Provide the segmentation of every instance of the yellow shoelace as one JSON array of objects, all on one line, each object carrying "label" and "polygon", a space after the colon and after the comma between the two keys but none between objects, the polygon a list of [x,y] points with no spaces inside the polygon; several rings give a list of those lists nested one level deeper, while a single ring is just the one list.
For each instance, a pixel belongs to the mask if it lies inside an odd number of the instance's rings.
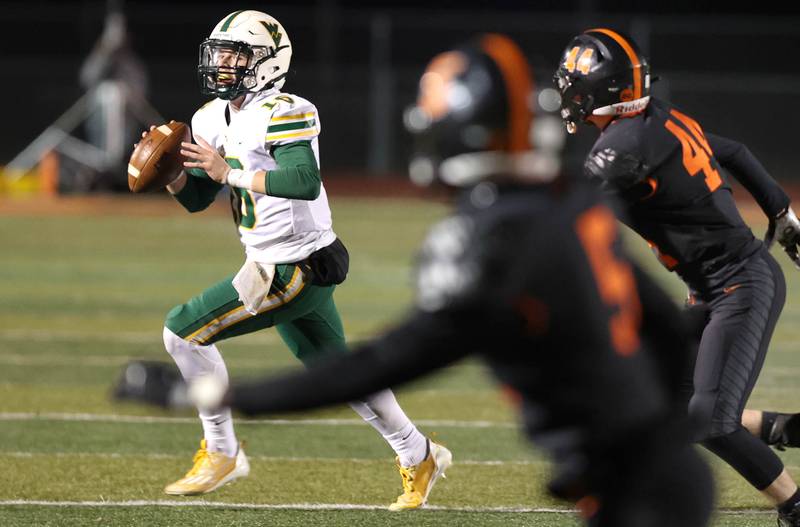
[{"label": "yellow shoelace", "polygon": [[190,477],[195,475],[199,471],[201,467],[204,463],[200,463],[208,458],[208,451],[204,448],[200,448],[196,453],[193,458],[193,468],[187,473],[186,477]]},{"label": "yellow shoelace", "polygon": [[403,488],[406,493],[411,493],[415,491],[413,485],[415,473],[414,467],[408,467],[408,468],[400,466],[399,470],[401,474],[403,482]]}]

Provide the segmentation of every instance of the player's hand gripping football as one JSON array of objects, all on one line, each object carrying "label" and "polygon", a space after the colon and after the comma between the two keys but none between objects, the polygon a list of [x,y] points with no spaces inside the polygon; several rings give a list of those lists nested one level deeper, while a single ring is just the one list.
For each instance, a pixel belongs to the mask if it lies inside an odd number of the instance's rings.
[{"label": "player's hand gripping football", "polygon": [[189,158],[184,164],[184,168],[199,168],[205,171],[209,176],[213,180],[223,184],[227,183],[227,177],[231,168],[225,160],[216,149],[200,137],[196,137],[199,144],[195,144],[186,142],[181,142],[181,154]]},{"label": "player's hand gripping football", "polygon": [[777,241],[793,261],[796,267],[800,268],[800,251],[798,245],[800,245],[800,221],[791,207],[787,208],[770,221],[768,230],[764,241],[768,248],[772,245],[773,241]]}]

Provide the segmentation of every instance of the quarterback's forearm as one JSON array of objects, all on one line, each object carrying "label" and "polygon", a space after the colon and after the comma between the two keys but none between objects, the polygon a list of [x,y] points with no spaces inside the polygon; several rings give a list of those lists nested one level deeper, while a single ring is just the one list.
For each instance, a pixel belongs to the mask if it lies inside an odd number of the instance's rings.
[{"label": "quarterback's forearm", "polygon": [[761,208],[769,218],[773,218],[789,205],[789,197],[746,146],[736,141],[712,134],[707,134],[709,145],[720,165],[729,171],[748,191],[756,200]]},{"label": "quarterback's forearm", "polygon": [[179,203],[190,212],[197,212],[206,209],[215,199],[217,194],[223,186],[203,175],[201,170],[191,169],[182,173],[181,176],[168,186],[168,190]]}]

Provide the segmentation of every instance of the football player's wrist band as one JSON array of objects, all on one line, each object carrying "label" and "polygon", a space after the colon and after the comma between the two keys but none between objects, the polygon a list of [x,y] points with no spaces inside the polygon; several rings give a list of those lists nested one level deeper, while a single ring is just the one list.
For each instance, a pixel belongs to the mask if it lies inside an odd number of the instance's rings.
[{"label": "football player's wrist band", "polygon": [[256,171],[248,171],[241,169],[230,169],[226,177],[226,181],[228,185],[249,190],[252,190],[253,181],[256,173]]}]

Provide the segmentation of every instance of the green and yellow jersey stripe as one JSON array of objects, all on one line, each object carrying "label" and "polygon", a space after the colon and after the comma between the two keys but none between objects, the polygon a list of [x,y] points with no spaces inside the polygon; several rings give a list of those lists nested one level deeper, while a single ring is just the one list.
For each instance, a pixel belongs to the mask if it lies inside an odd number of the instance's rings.
[{"label": "green and yellow jersey stripe", "polygon": [[267,130],[268,135],[280,132],[305,129],[306,128],[314,128],[317,122],[313,119],[308,119],[310,120],[304,121],[289,122],[278,124],[274,124],[269,126]]},{"label": "green and yellow jersey stripe", "polygon": [[314,112],[309,112],[307,113],[290,115],[276,116],[272,117],[271,122],[278,122],[300,120],[312,119],[316,116]]},{"label": "green and yellow jersey stripe", "polygon": [[307,137],[308,138],[313,138],[316,134],[316,130],[312,128],[313,129],[305,129],[300,131],[294,132],[289,132],[273,134],[267,135],[266,140],[267,142],[271,142],[284,139]]}]

